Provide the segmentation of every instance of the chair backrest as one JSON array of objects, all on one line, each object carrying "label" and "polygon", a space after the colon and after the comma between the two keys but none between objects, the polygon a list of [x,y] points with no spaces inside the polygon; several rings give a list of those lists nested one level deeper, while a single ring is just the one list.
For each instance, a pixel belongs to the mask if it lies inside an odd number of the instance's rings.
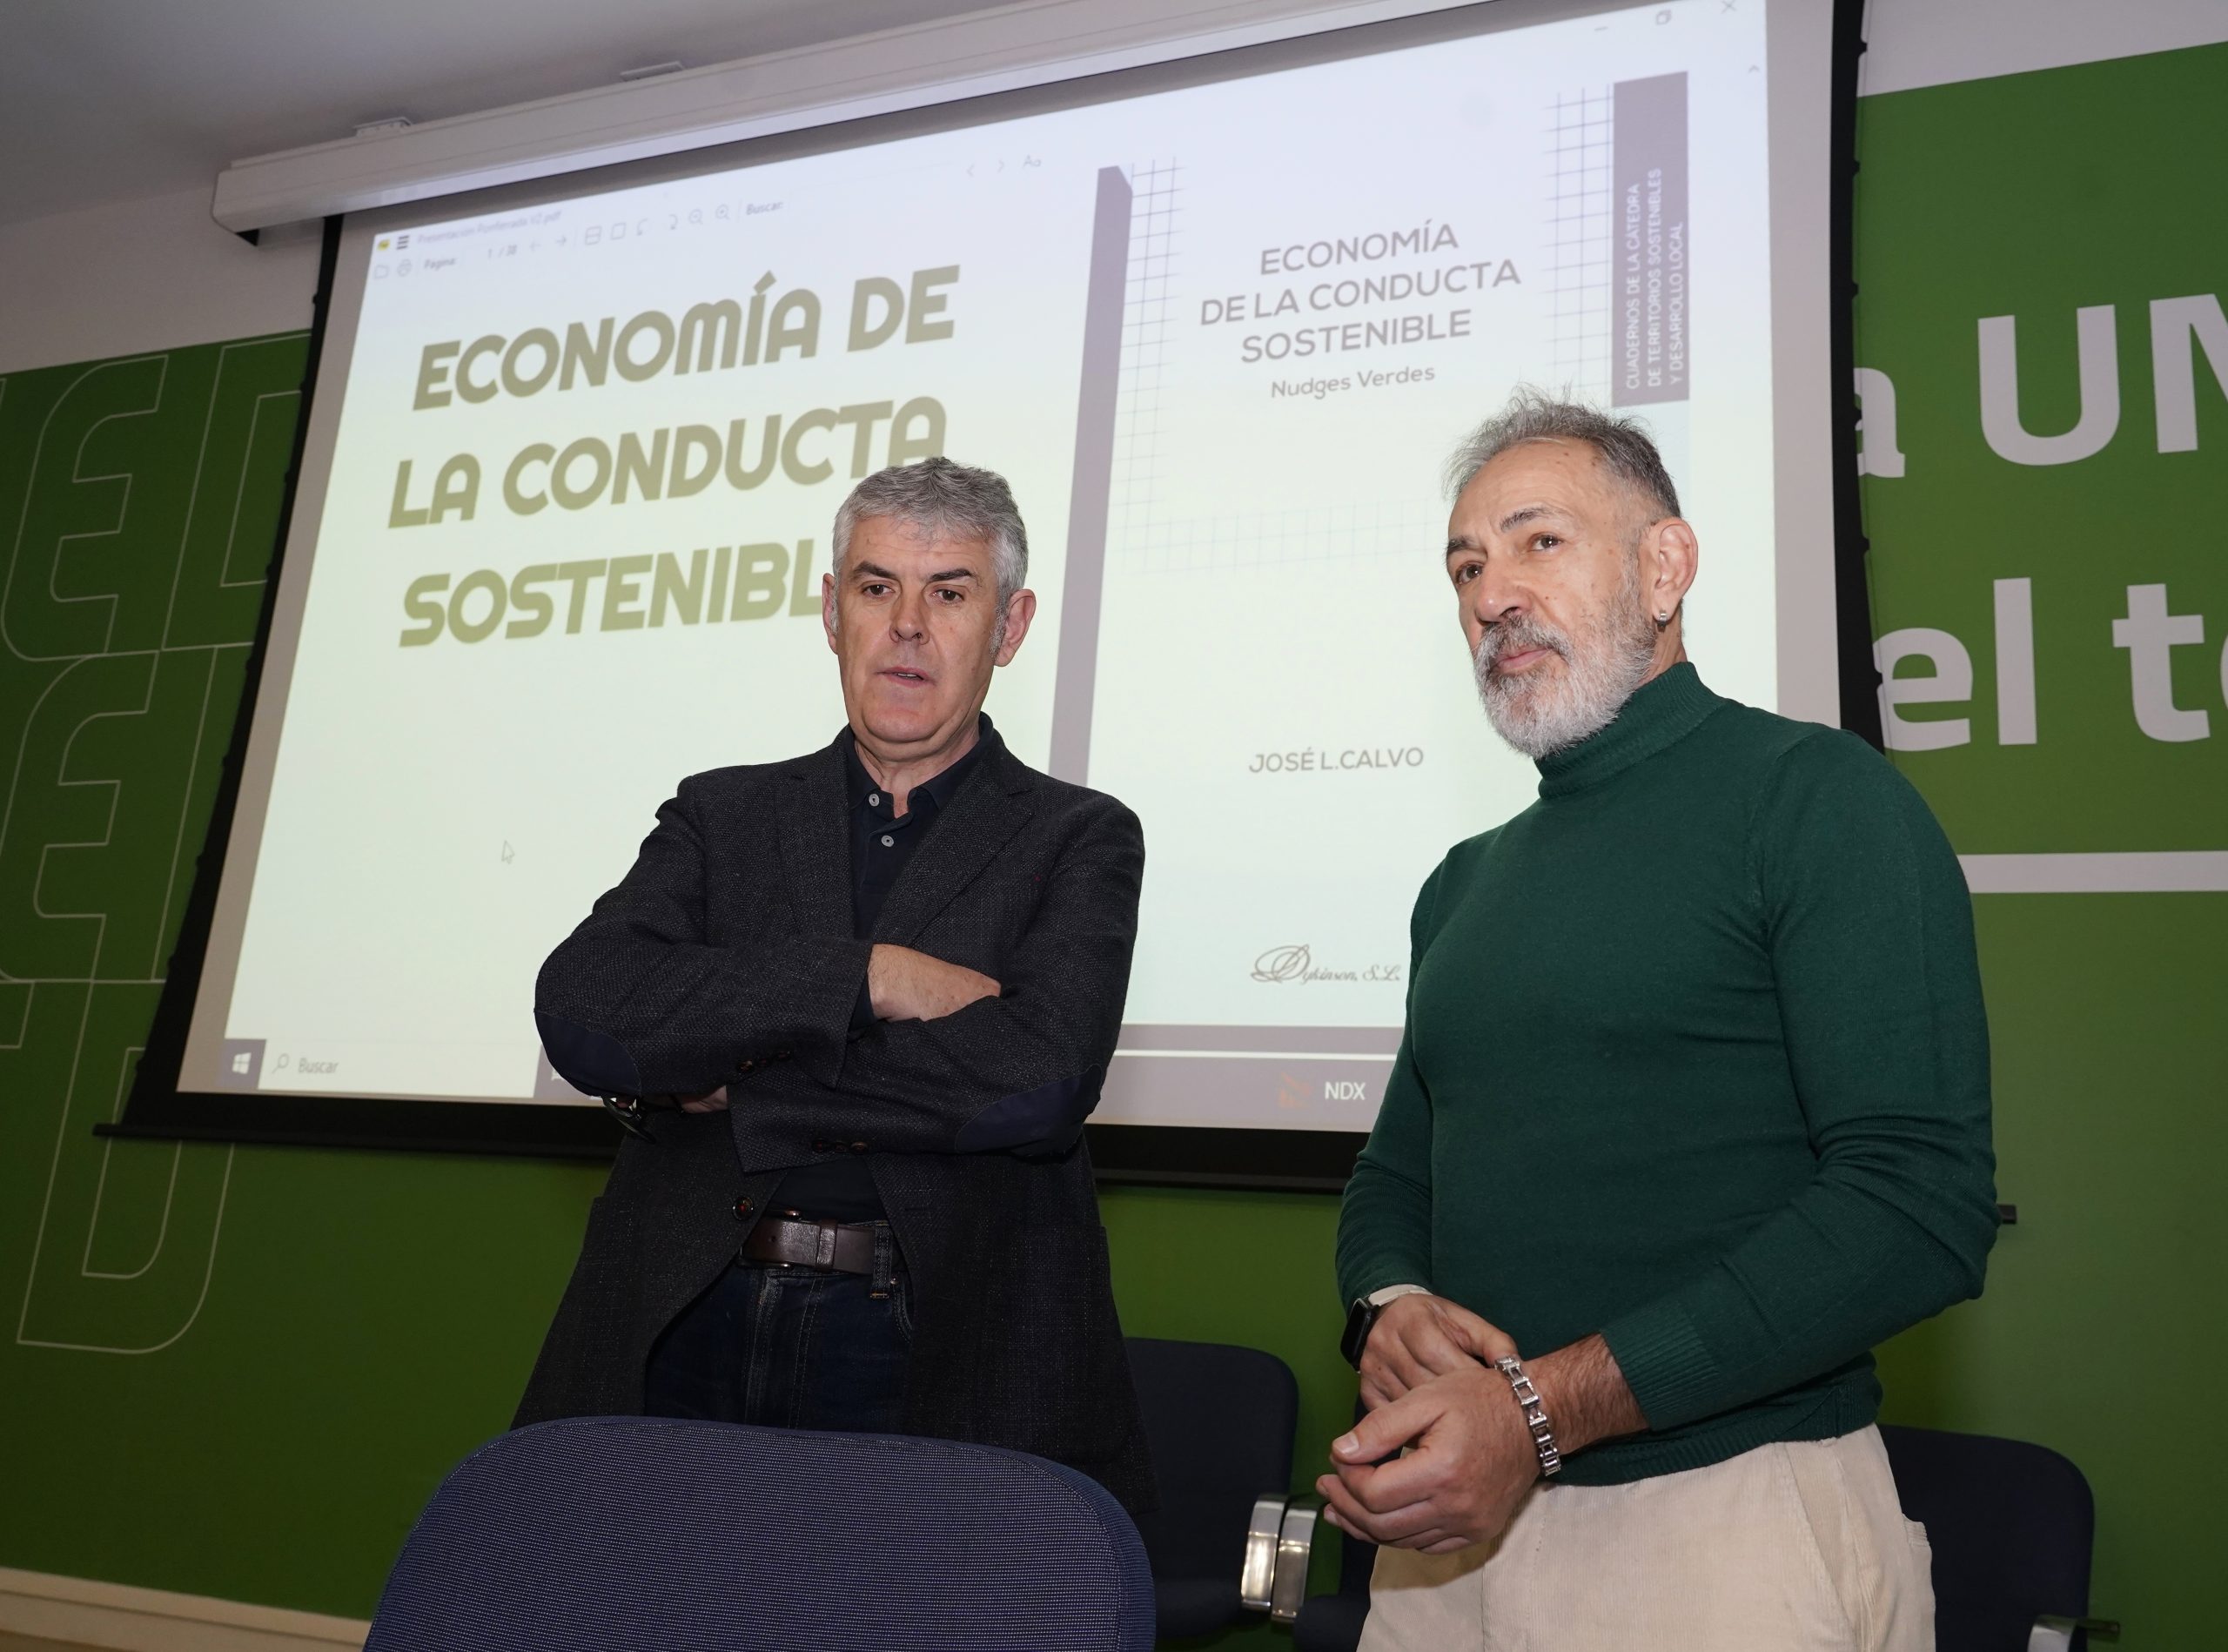
[{"label": "chair backrest", "polygon": [[1130,1364],[1151,1454],[1158,1490],[1158,1508],[1137,1523],[1158,1576],[1226,1579],[1235,1595],[1254,1500],[1265,1493],[1283,1493],[1290,1485],[1299,1399],[1297,1380],[1284,1361],[1262,1349],[1132,1337],[1127,1340]]},{"label": "chair backrest", "polygon": [[2035,1618],[2044,1614],[2075,1619],[2087,1616],[2094,1528],[2094,1502],[2085,1478],[2070,1461],[2042,1446],[2005,1439],[1883,1425],[1882,1428],[1903,1512],[1927,1528],[1932,1550],[1939,1652],[2025,1652]]},{"label": "chair backrest", "polygon": [[923,1439],[784,1431],[660,1418],[562,1420],[518,1430],[480,1448],[449,1475],[419,1520],[386,1584],[366,1652],[600,1652],[635,1645],[672,1652],[729,1652],[747,1647],[826,1649],[826,1652],[1148,1652],[1154,1624],[1151,1575],[1136,1530],[1112,1496],[1080,1473],[1016,1452]]}]

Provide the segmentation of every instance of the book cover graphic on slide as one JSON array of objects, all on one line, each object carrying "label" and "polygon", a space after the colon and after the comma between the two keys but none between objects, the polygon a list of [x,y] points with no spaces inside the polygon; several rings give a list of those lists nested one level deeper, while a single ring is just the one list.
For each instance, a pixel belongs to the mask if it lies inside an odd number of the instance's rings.
[{"label": "book cover graphic on slide", "polygon": [[[1129,308],[1103,554],[1069,565],[1070,618],[1089,600],[1098,615],[1088,742],[1065,715],[1055,726],[1055,749],[1088,748],[1080,777],[1124,799],[1148,824],[1149,867],[1124,1033],[1098,1118],[1106,1122],[1367,1129],[1399,1039],[1408,966],[1407,920],[1417,887],[1449,845],[1525,808],[1537,784],[1533,765],[1501,747],[1483,720],[1444,566],[1441,467],[1457,439],[1520,382],[1644,413],[1682,482],[1694,476],[1688,198],[1688,75],[1679,71],[1558,93],[1496,96],[1455,64],[1436,100],[1422,64],[1383,59],[1372,65],[1437,115],[1405,133],[1399,161],[1334,119],[1232,121],[1236,131],[1277,131],[1279,167],[1266,177],[1239,146],[1206,136],[1135,172]],[[1769,536],[1728,520],[1714,573],[1740,598],[1720,612],[1770,632]],[[1735,443],[1768,413],[1768,352],[1726,363],[1714,436]],[[1767,225],[1750,225],[1758,300]],[[1769,648],[1748,696],[1769,700]],[[1087,662],[1064,644],[1064,683]],[[1755,410],[1724,419],[1745,389]],[[1346,91],[1366,65],[1339,65]]]}]

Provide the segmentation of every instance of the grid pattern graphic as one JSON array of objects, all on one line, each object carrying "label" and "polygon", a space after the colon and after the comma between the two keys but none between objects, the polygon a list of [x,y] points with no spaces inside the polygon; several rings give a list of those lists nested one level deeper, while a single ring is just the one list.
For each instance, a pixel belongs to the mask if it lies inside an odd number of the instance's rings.
[{"label": "grid pattern graphic", "polygon": [[1150,574],[1410,556],[1435,544],[1444,530],[1443,516],[1429,499],[1406,508],[1372,501],[1187,516],[1171,514],[1160,489],[1165,463],[1163,410],[1179,389],[1168,362],[1169,342],[1181,299],[1181,166],[1172,157],[1126,167],[1134,193],[1108,531],[1107,567],[1125,572]]},{"label": "grid pattern graphic", "polygon": [[1553,168],[1548,175],[1554,369],[1560,383],[1584,394],[1600,393],[1609,381],[1613,89],[1603,87],[1556,94],[1549,119]]},{"label": "grid pattern graphic", "polygon": [[1181,168],[1172,157],[1125,168],[1133,192],[1108,529],[1108,565],[1132,565],[1132,554],[1166,534],[1158,493],[1162,460],[1162,399],[1166,387],[1166,354],[1176,295]]},{"label": "grid pattern graphic", "polygon": [[1158,518],[1137,539],[1122,541],[1111,548],[1124,572],[1151,574],[1356,561],[1386,558],[1433,559],[1445,534],[1444,509],[1426,496],[1413,504],[1390,506],[1379,502],[1312,505],[1184,518]]}]

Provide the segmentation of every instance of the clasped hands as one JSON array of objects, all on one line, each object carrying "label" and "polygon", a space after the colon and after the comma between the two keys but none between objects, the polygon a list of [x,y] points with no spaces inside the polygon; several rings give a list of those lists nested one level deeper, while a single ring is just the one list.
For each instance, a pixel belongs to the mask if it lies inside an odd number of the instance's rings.
[{"label": "clasped hands", "polygon": [[[871,949],[866,984],[871,1006],[878,1020],[933,1020],[950,1016],[979,1000],[1001,996],[1001,983],[980,972],[903,946],[876,943]],[[681,1110],[695,1113],[716,1111],[729,1105],[726,1085],[704,1095],[681,1098]]]},{"label": "clasped hands", "polygon": [[1513,1340],[1480,1316],[1442,1297],[1417,1293],[1396,1298],[1379,1313],[1362,1356],[1360,1393],[1368,1414],[1331,1447],[1334,1470],[1317,1481],[1332,1524],[1372,1542],[1440,1555],[1499,1536],[1539,1473],[1537,1452],[1507,1379],[1489,1362],[1518,1354]]}]

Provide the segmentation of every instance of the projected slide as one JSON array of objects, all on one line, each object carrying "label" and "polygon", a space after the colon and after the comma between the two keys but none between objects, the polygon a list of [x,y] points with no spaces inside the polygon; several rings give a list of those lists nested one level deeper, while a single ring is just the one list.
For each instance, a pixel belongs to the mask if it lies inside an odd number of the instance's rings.
[{"label": "projected slide", "polygon": [[1403,1017],[1410,903],[1444,850],[1527,804],[1535,776],[1485,725],[1441,564],[1446,453],[1517,382],[1560,386],[1646,415],[1701,532],[1705,561],[1688,627],[1715,688],[1771,706],[1778,669],[1765,10],[1762,1],[1583,16],[730,171],[352,235],[352,326],[336,322],[319,393],[341,399],[319,488],[305,487],[185,1071],[185,1088],[485,1101],[577,1099],[540,1058],[529,1010],[538,963],[627,865],[657,804],[693,770],[789,756],[827,743],[843,717],[818,611],[831,516],[857,477],[936,453],[1007,474],[1029,525],[1040,619],[989,708],[1023,759],[1121,796],[1144,820],[1149,861],[1127,1023],[1102,1121],[1358,1130],[1371,1123]]}]

